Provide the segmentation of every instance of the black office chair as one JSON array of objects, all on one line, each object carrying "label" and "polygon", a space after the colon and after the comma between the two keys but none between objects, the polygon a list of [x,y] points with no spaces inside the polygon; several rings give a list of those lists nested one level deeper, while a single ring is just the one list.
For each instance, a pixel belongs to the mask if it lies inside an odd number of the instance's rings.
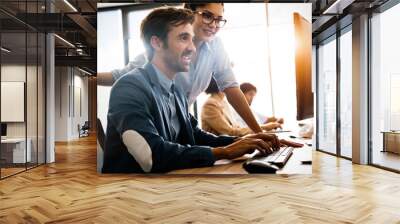
[{"label": "black office chair", "polygon": [[96,122],[97,132],[97,169],[98,173],[101,173],[101,171],[103,164],[104,151],[105,141],[105,133],[101,122],[99,118],[98,117]]},{"label": "black office chair", "polygon": [[101,122],[99,118],[98,117],[96,122],[97,124],[97,140],[102,149],[104,149],[105,137],[105,133]]},{"label": "black office chair", "polygon": [[89,121],[85,121],[85,122],[81,127],[78,123],[78,126],[79,138],[82,137],[87,137],[89,134],[90,124],[89,126]]}]

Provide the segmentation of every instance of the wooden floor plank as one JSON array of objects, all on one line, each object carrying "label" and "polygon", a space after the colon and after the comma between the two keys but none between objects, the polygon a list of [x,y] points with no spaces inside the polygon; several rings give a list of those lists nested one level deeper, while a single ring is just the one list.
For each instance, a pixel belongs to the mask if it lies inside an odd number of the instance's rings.
[{"label": "wooden floor plank", "polygon": [[157,175],[153,176],[137,175],[100,175],[96,173],[96,142],[94,136],[68,143],[57,143],[56,148],[56,163],[42,166],[0,181],[0,223],[400,223],[400,175],[369,166],[356,165],[347,160],[340,159],[320,152],[313,152],[313,174],[308,176],[298,175],[289,176],[261,175],[208,176],[184,175]]}]

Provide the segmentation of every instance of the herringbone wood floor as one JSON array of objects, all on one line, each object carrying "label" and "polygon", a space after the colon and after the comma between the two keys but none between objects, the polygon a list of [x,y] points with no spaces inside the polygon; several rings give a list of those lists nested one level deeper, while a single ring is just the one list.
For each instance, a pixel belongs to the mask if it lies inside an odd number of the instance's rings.
[{"label": "herringbone wood floor", "polygon": [[353,165],[348,161],[314,151],[313,172],[311,176],[292,176],[286,177],[270,175],[200,176],[187,176],[100,175],[96,174],[96,140],[92,137],[67,144],[57,144],[56,156],[57,160],[55,164],[43,166],[4,180],[0,181],[0,223],[173,223],[383,223],[400,223],[400,175],[368,166]]}]

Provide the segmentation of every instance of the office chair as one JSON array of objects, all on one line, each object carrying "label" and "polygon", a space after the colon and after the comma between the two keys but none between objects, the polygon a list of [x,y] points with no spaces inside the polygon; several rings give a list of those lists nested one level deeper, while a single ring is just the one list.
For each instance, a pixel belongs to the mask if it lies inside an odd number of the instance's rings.
[{"label": "office chair", "polygon": [[80,128],[80,125],[78,125],[79,137],[80,138],[81,136],[86,137],[89,135],[89,130],[90,128],[89,121],[85,121],[85,122]]},{"label": "office chair", "polygon": [[99,143],[102,149],[104,149],[105,133],[101,122],[99,118],[98,117],[96,122],[97,124],[97,140]]},{"label": "office chair", "polygon": [[105,138],[105,133],[101,122],[99,118],[98,117],[96,122],[97,132],[97,172],[100,173],[103,165],[104,150]]}]

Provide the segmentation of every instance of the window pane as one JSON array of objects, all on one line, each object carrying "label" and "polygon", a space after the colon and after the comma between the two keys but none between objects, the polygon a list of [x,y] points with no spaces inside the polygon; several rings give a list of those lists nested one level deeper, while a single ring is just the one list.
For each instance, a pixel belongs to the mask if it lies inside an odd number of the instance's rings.
[{"label": "window pane", "polygon": [[319,149],[325,151],[336,154],[336,41],[336,37],[332,37],[333,40],[319,46],[318,51],[318,98],[318,138],[319,136],[318,143]]},{"label": "window pane", "polygon": [[[267,4],[251,4],[245,3],[239,4],[225,4],[225,16],[228,21],[226,25],[218,34],[223,41],[226,50],[232,62],[235,75],[239,83],[249,82],[255,85],[258,89],[257,94],[251,106],[254,111],[265,116],[273,116],[272,106],[274,106],[275,116],[285,118],[284,129],[296,130],[297,126],[296,117],[296,97],[295,74],[295,47],[293,13],[297,12],[311,22],[311,7],[306,4]],[[268,11],[268,22],[269,26],[267,26],[267,9]],[[247,44],[237,44],[243,42],[244,40]]]},{"label": "window pane", "polygon": [[128,21],[129,39],[128,43],[129,47],[129,60],[132,61],[134,60],[136,56],[145,52],[145,49],[143,45],[142,41],[140,37],[140,27],[142,20],[153,10],[139,10],[137,11],[133,11],[128,14]]},{"label": "window pane", "polygon": [[6,133],[2,133],[1,148],[1,173],[2,177],[8,176],[15,173],[25,170],[26,157],[30,162],[30,147],[31,141],[26,142],[25,98],[26,80],[26,34],[24,30],[20,32],[10,32],[1,34],[1,47],[4,49],[8,49],[7,51],[1,50],[1,107],[1,123],[6,125]]},{"label": "window pane", "polygon": [[[257,94],[252,103],[252,108],[257,112],[266,116],[272,116],[270,79],[268,73],[269,63],[267,59],[268,51],[267,44],[266,11],[265,4],[250,4],[243,3],[239,4],[225,4],[224,16],[227,20],[226,26],[217,34],[222,40],[226,51],[231,61],[236,78],[239,83],[247,82],[251,83],[257,87]],[[237,44],[245,40],[246,44]],[[201,101],[198,105],[202,105]],[[243,15],[239,17],[236,15]],[[284,116],[280,114],[279,117]]]},{"label": "window pane", "polygon": [[[114,69],[122,68],[125,66],[124,61],[124,54],[122,20],[122,15],[121,10],[114,10],[112,11],[98,12],[97,17],[98,22],[97,31],[97,43],[98,49],[97,68],[98,72],[109,72]],[[103,127],[106,127],[107,123],[107,119],[106,119],[108,107],[108,103],[111,87],[101,86],[97,86],[97,106],[98,110],[97,112],[98,116],[102,123]]]},{"label": "window pane", "polygon": [[340,109],[341,131],[341,139],[340,137],[341,145],[340,149],[341,151],[341,155],[351,158],[352,156],[352,34],[351,30],[343,34],[340,38],[340,70]]},{"label": "window pane", "polygon": [[29,157],[27,162],[28,168],[32,167],[37,165],[37,151],[38,147],[37,136],[38,128],[37,121],[37,110],[38,98],[37,94],[38,88],[37,89],[38,73],[38,66],[37,68],[38,57],[37,55],[38,51],[37,46],[38,36],[36,32],[27,32],[27,54],[27,79],[26,83],[27,93],[26,95],[27,97],[26,101],[27,105],[27,127],[28,151],[31,151],[28,154]]},{"label": "window pane", "polygon": [[45,158],[46,154],[45,147],[45,110],[46,112],[45,105],[45,80],[46,82],[45,75],[45,66],[46,54],[45,50],[46,38],[43,33],[39,33],[38,38],[38,61],[39,59],[38,66],[38,80],[37,78],[38,84],[38,160],[38,164],[42,164],[45,163]]},{"label": "window pane", "polygon": [[400,38],[400,34],[396,28],[400,19],[400,3],[392,8],[380,14],[375,14],[371,20],[372,24],[372,78],[371,82],[372,86],[372,109],[371,113],[372,125],[372,163],[398,170],[400,170],[400,132],[386,134],[385,140],[382,132],[400,131],[400,102],[399,98],[400,94],[400,66],[398,54],[400,51],[400,45],[398,41]]}]

